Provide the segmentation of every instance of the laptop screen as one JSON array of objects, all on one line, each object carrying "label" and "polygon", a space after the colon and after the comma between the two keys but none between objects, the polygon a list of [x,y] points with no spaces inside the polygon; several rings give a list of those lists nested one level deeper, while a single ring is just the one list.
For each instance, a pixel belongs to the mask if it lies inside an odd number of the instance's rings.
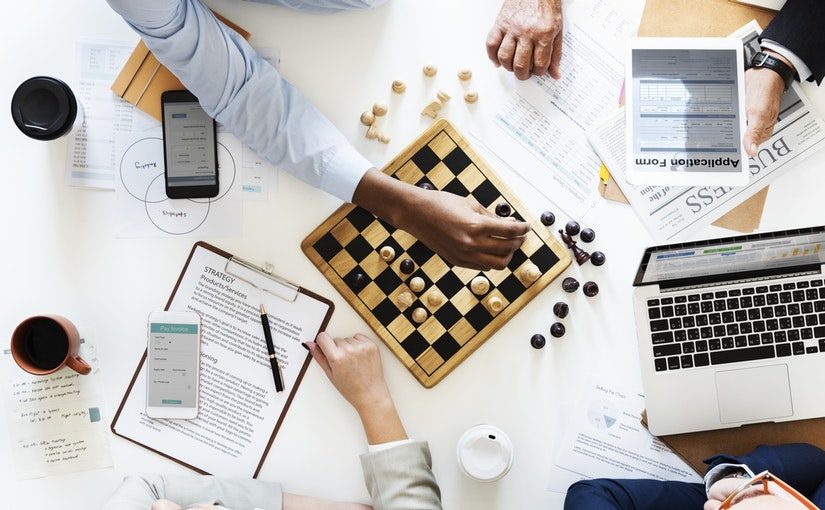
[{"label": "laptop screen", "polygon": [[825,263],[825,227],[810,228],[733,237],[654,247],[646,250],[639,268],[634,285],[689,280],[694,280],[698,283],[727,280],[733,278],[747,278],[788,272],[789,268],[813,267]]}]

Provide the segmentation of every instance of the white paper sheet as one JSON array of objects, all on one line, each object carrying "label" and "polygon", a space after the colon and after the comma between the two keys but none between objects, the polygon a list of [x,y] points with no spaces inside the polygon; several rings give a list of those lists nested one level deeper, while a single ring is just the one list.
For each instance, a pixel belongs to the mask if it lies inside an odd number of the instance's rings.
[{"label": "white paper sheet", "polygon": [[660,440],[649,433],[640,422],[645,399],[639,392],[592,380],[568,416],[566,431],[556,453],[548,491],[565,493],[572,483],[579,480],[597,478],[639,478],[693,482],[701,482],[701,478]]},{"label": "white paper sheet", "polygon": [[66,367],[49,376],[36,376],[26,373],[15,364],[8,348],[2,354],[2,382],[6,413],[6,420],[11,442],[11,451],[18,479],[29,479],[113,466],[108,437],[108,426],[103,411],[104,395],[96,344],[84,331],[79,355],[94,368],[90,374],[83,376]]},{"label": "white paper sheet", "polygon": [[116,183],[117,223],[117,236],[123,238],[174,237],[241,237],[243,229],[243,206],[241,190],[241,144],[232,134],[218,133],[218,163],[220,190],[217,197],[209,199],[168,199],[165,190],[163,145],[162,134],[160,128],[142,133],[118,133],[117,138],[119,161]]},{"label": "white paper sheet", "polygon": [[[293,388],[308,353],[300,343],[313,340],[328,310],[328,305],[302,294],[292,303],[267,292],[262,292],[247,282],[268,288],[272,284],[262,276],[244,272],[243,279],[225,273],[226,258],[203,248],[198,248],[189,263],[188,269],[178,288],[169,310],[198,312],[202,315],[201,384],[198,419],[192,420],[157,420],[146,417],[146,370],[145,364],[115,425],[115,430],[120,434],[216,476],[239,477],[253,476],[279,417]],[[276,393],[258,310],[262,302],[267,311],[286,391]]]}]

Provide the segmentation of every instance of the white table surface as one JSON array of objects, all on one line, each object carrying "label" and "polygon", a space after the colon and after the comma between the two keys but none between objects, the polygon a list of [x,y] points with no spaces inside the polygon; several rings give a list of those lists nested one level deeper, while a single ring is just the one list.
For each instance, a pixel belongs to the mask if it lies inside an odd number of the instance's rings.
[{"label": "white table surface", "polygon": [[[382,344],[381,351],[388,382],[410,436],[429,441],[446,508],[561,508],[563,497],[546,491],[553,452],[560,434],[560,403],[574,400],[591,372],[621,385],[640,385],[630,297],[632,280],[642,249],[653,243],[628,206],[603,202],[582,221],[597,231],[596,246],[608,255],[605,267],[572,266],[564,275],[596,280],[602,289],[597,299],[565,294],[555,282],[433,390],[424,390]],[[188,239],[116,240],[113,193],[65,186],[66,139],[44,144],[27,138],[16,130],[6,108],[0,118],[0,154],[3,160],[0,189],[0,336],[5,342],[21,319],[39,313],[60,313],[81,327],[95,329],[107,397],[106,419],[110,421],[145,345],[145,325],[148,312],[162,309],[194,240]],[[499,0],[393,0],[377,10],[326,16],[310,16],[274,7],[233,0],[214,0],[210,5],[253,33],[253,44],[280,48],[283,72],[379,167],[428,124],[417,113],[439,86],[455,94],[445,114],[465,131],[496,107],[484,98],[513,85],[514,78],[488,64],[483,41],[499,6]],[[358,456],[366,448],[359,420],[316,365],[311,366],[265,464],[260,478],[281,481],[287,491],[367,502]],[[0,77],[0,103],[7,105],[16,86],[31,75],[44,74],[71,79],[76,75],[74,40],[85,37],[138,41],[134,33],[101,0],[73,2],[39,0],[9,3],[0,37],[3,67]],[[302,254],[299,242],[339,205],[337,200],[281,173],[278,191],[266,202],[246,202],[243,238],[207,240],[258,263],[267,260],[302,284],[333,299],[337,307],[329,331],[340,336],[369,329]],[[97,508],[127,473],[188,473],[182,467],[112,435],[113,468],[29,481],[15,481],[5,432],[0,435],[0,492],[9,508]],[[825,224],[821,195],[825,162],[819,155],[771,186],[760,231]],[[462,431],[480,422],[500,426],[514,442],[515,460],[510,474],[495,484],[479,484],[461,475],[455,459],[455,444]],[[379,99],[391,105],[383,129],[394,138],[389,146],[365,140],[358,114]],[[521,179],[500,168],[504,178],[536,214],[554,207]],[[566,337],[555,341],[548,335],[553,303],[562,299],[572,304]],[[455,72],[464,65],[474,69],[472,85],[482,97],[472,115],[464,105]],[[420,67],[430,60],[440,67],[435,86],[425,84]],[[539,352],[529,347],[529,337],[538,331],[549,337],[549,346]],[[820,112],[825,113],[825,90],[805,85]],[[407,94],[392,96],[389,85],[396,77],[408,81]],[[700,236],[722,236],[730,232],[709,226]]]}]

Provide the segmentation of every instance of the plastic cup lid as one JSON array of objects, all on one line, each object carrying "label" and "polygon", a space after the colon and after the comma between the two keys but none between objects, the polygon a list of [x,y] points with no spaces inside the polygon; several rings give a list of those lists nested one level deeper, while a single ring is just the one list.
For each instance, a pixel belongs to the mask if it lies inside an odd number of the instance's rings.
[{"label": "plastic cup lid", "polygon": [[481,481],[494,481],[504,476],[509,470],[513,461],[513,446],[508,436],[502,431],[496,427],[488,425],[478,425],[468,430],[459,440],[457,450],[459,464],[468,476]]},{"label": "plastic cup lid", "polygon": [[29,137],[41,140],[51,140],[59,137],[66,133],[71,127],[77,114],[77,102],[70,88],[63,82],[55,78],[39,76],[24,81],[17,89],[12,97],[11,112],[14,122],[21,131]]}]

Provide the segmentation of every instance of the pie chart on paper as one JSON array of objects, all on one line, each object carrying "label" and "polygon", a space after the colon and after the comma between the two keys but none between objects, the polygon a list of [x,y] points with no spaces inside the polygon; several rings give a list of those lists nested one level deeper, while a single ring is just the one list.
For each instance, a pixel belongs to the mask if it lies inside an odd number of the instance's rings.
[{"label": "pie chart on paper", "polygon": [[588,410],[588,419],[594,428],[602,430],[609,429],[615,425],[618,419],[618,410],[610,403],[606,401],[592,403]]}]

